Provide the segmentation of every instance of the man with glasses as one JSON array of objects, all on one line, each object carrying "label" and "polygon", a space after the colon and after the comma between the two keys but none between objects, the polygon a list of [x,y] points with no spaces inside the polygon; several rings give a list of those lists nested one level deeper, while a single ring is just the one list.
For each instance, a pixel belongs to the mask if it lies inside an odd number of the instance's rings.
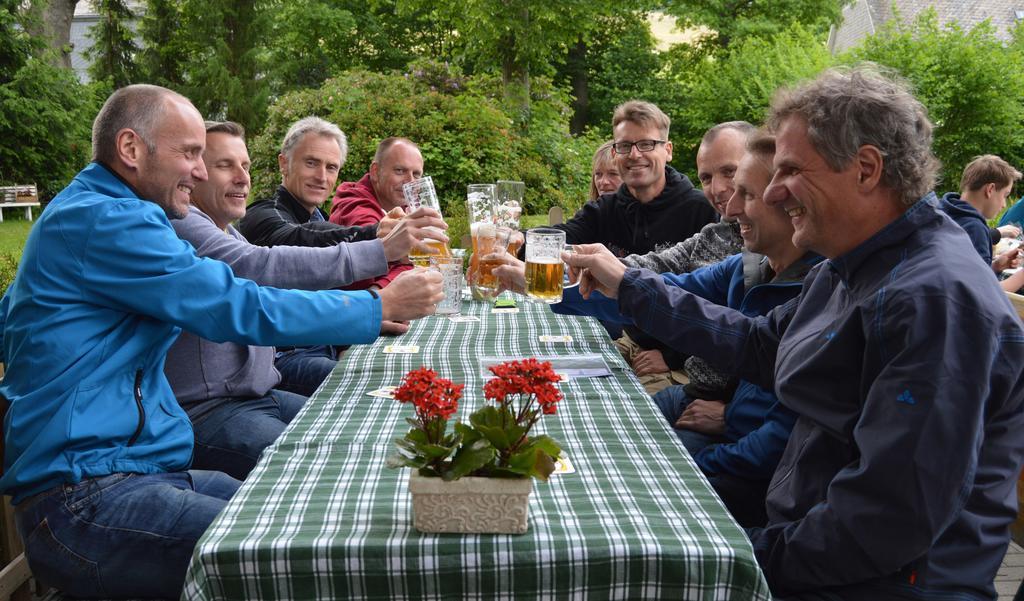
[{"label": "man with glasses", "polygon": [[571,220],[553,227],[566,231],[567,244],[602,243],[618,256],[647,253],[669,247],[699,232],[704,225],[719,219],[716,211],[705,199],[704,194],[695,188],[688,178],[666,164],[672,159],[672,144],[669,140],[670,118],[652,103],[632,100],[618,106],[615,110],[612,123],[614,160],[624,183],[615,193],[605,195],[584,205]]}]

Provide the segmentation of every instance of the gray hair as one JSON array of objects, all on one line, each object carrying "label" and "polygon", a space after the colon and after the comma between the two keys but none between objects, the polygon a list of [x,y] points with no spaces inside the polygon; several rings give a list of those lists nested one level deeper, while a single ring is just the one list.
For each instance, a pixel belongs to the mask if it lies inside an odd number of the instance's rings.
[{"label": "gray hair", "polygon": [[337,142],[341,155],[341,164],[345,163],[348,150],[346,136],[337,125],[315,116],[311,116],[300,119],[292,125],[287,132],[281,146],[281,154],[285,156],[290,166],[294,149],[307,134],[313,134],[331,138]]},{"label": "gray hair", "polygon": [[910,206],[934,188],[941,164],[931,151],[932,127],[925,107],[912,94],[907,83],[894,74],[882,71],[877,65],[866,63],[855,68],[846,70],[827,70],[814,80],[792,89],[779,91],[773,101],[768,118],[770,128],[777,131],[782,122],[791,117],[800,117],[806,121],[809,141],[832,169],[838,171],[848,166],[863,145],[876,146],[883,158],[882,184],[897,193],[904,204]]},{"label": "gray hair", "polygon": [[109,164],[115,163],[117,149],[117,133],[125,129],[130,129],[140,137],[151,155],[157,150],[154,140],[156,127],[166,113],[167,100],[172,99],[189,100],[179,94],[163,87],[145,84],[135,84],[118,89],[107,99],[94,120],[92,131],[92,160]]},{"label": "gray hair", "polygon": [[701,146],[706,146],[712,144],[719,135],[721,133],[726,130],[734,130],[739,132],[746,138],[755,132],[756,127],[747,121],[728,121],[712,126],[704,135],[700,143]]}]

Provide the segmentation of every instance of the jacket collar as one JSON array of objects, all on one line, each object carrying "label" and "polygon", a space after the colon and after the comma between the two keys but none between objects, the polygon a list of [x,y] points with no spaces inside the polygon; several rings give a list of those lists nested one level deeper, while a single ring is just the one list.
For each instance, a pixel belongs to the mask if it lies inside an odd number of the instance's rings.
[{"label": "jacket collar", "polygon": [[140,193],[114,170],[102,161],[94,161],[88,165],[80,172],[79,177],[85,178],[90,188],[113,198],[136,198],[143,199]]},{"label": "jacket collar", "polygon": [[670,166],[666,165],[665,170],[665,185],[661,193],[649,202],[643,204],[631,193],[626,185],[622,184],[615,194],[617,201],[648,207],[659,207],[665,204],[678,201],[679,197],[694,187],[688,178]]},{"label": "jacket collar", "polygon": [[743,260],[744,286],[748,290],[755,286],[767,283],[775,283],[798,282],[803,280],[812,267],[822,261],[823,257],[813,252],[809,251],[784,269],[781,273],[775,274],[771,269],[767,256],[743,250],[742,262]]},{"label": "jacket collar", "polygon": [[898,260],[899,251],[905,248],[909,238],[920,233],[921,228],[943,218],[937,213],[938,199],[933,192],[929,192],[907,210],[904,214],[887,225],[874,235],[844,255],[828,261],[829,267],[848,283],[863,269],[892,255],[894,262]]},{"label": "jacket collar", "polygon": [[[275,193],[275,198],[280,205],[291,213],[298,224],[306,223],[310,221],[311,214],[283,185],[279,185]],[[320,211],[319,207],[314,210]]]}]

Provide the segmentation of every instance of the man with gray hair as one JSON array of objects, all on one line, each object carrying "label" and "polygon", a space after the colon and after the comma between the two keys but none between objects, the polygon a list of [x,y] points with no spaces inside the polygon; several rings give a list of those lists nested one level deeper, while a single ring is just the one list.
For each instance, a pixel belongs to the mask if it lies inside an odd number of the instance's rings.
[{"label": "man with gray hair", "polygon": [[[747,530],[757,557],[775,596],[801,599],[996,598],[992,582],[1009,543],[1008,527],[1016,514],[1015,486],[1024,453],[1020,432],[1024,426],[1024,329],[994,277],[978,269],[972,246],[957,225],[939,213],[933,187],[939,166],[930,149],[932,128],[924,108],[902,84],[869,66],[845,72],[828,71],[811,82],[777,96],[769,113],[769,127],[778,134],[775,173],[763,199],[785,209],[794,227],[793,243],[829,258],[807,274],[800,297],[759,318],[749,318],[677,289],[669,289],[654,273],[627,268],[598,246],[584,246],[576,256],[562,255],[572,267],[587,270],[580,287],[585,295],[596,289],[618,298],[621,311],[678,347],[695,353],[750,381],[774,388],[781,403],[799,415],[768,492],[766,527]],[[673,328],[658,327],[671,319]]]},{"label": "man with gray hair", "polygon": [[17,275],[0,302],[0,359],[10,368],[0,383],[4,460],[0,491],[13,497],[16,523],[33,575],[75,597],[179,598],[192,547],[237,488],[238,481],[220,472],[192,470],[193,431],[163,372],[167,351],[183,329],[208,339],[265,345],[368,343],[377,337],[382,319],[414,319],[431,313],[442,295],[439,275],[424,271],[408,274],[433,293],[399,302],[365,292],[281,290],[238,278],[225,263],[197,257],[192,246],[177,237],[169,221],[186,215],[191,191],[209,177],[203,158],[206,137],[201,115],[185,97],[158,86],[134,85],[119,89],[109,97],[93,123],[94,158],[50,204],[31,230]]},{"label": "man with gray hair", "polygon": [[[447,228],[440,215],[432,209],[422,208],[401,219],[384,218],[380,223],[363,226],[343,226],[329,222],[321,206],[331,195],[347,155],[347,141],[341,130],[334,124],[317,117],[306,117],[293,124],[284,137],[278,160],[283,182],[271,197],[251,203],[237,227],[250,243],[269,247],[283,245],[321,247],[382,237],[390,234],[392,228],[415,228],[418,249],[430,251],[424,240],[435,238],[447,243],[448,238],[429,227]],[[311,395],[336,365],[339,354],[334,346],[320,345],[314,347],[280,347],[275,364],[282,376],[281,389],[307,396]],[[408,328],[405,323],[388,322],[383,325],[383,333],[402,333]]]}]

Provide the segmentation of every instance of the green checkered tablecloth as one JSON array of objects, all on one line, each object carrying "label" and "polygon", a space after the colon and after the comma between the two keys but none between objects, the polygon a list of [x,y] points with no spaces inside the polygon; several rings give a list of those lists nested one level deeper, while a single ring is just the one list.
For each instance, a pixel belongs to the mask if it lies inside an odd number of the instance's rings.
[{"label": "green checkered tablecloth", "polygon": [[[183,599],[553,599],[557,598],[666,599],[770,599],[768,588],[742,530],[735,524],[594,319],[553,315],[546,306],[519,301],[519,314],[493,314],[485,303],[463,303],[464,314],[477,315],[480,322],[456,323],[437,316],[417,321],[407,335],[352,349],[279,440],[266,453],[256,469],[197,545],[187,576]],[[529,531],[521,535],[427,535],[413,529],[407,470],[386,469],[385,458],[394,451],[392,440],[404,434],[413,407],[366,394],[385,385],[397,385],[406,371],[424,364],[466,386],[458,416],[466,416],[483,402],[479,357],[491,355],[530,356],[600,352],[614,373],[612,377],[573,380],[559,384],[565,395],[556,415],[545,416],[536,428],[559,440],[577,471],[536,483],[530,501]],[[388,344],[419,345],[419,354],[383,354]],[[572,335],[572,343],[541,343],[540,334]]]}]

